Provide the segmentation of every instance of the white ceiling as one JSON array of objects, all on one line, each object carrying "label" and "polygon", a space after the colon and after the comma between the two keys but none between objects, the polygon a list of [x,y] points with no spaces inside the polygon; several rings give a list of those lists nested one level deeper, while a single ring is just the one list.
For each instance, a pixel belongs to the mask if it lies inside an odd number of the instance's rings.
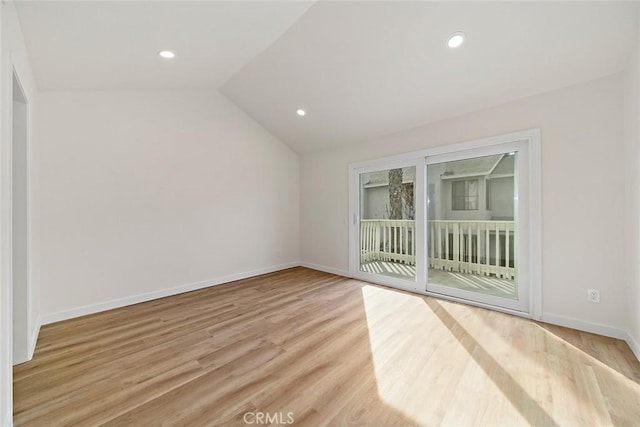
[{"label": "white ceiling", "polygon": [[[25,40],[39,88],[43,90],[94,89],[217,88],[249,61],[275,41],[311,6],[313,2],[280,2],[134,1],[19,1],[16,5]],[[176,51],[176,60],[169,61],[159,58],[157,52],[165,49]]]},{"label": "white ceiling", "polygon": [[[372,2],[368,3],[316,3],[283,37],[231,78],[223,88],[223,93],[279,137],[300,151],[364,140],[380,135],[511,101],[515,99],[621,71],[627,62],[635,29],[635,3],[505,3]],[[449,34],[463,30],[468,40],[459,50],[448,49],[445,42]],[[304,118],[297,117],[294,113],[300,105],[308,111]]]},{"label": "white ceiling", "polygon": [[[427,123],[622,71],[628,58],[636,26],[636,4],[611,2],[515,2],[319,2],[313,5],[308,2],[45,2],[18,3],[18,12],[40,89],[216,88],[298,152],[365,140],[383,134]],[[467,34],[467,42],[456,51],[446,48],[446,37],[457,30]],[[178,55],[174,61],[164,61],[157,57],[157,50],[174,49]],[[308,110],[304,118],[294,114],[299,106]]]}]

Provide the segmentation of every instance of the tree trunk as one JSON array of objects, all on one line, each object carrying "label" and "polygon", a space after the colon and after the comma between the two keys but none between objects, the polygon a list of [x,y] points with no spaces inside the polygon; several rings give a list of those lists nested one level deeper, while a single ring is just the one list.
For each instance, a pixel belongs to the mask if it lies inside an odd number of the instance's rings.
[{"label": "tree trunk", "polygon": [[[403,191],[402,187],[403,173],[402,169],[391,169],[389,172],[389,185],[390,219],[402,219],[403,209]],[[399,231],[398,227],[391,227],[391,248],[392,252],[397,253],[396,244]]]},{"label": "tree trunk", "polygon": [[389,172],[389,187],[390,219],[402,219],[403,209],[403,188],[402,190],[403,173],[402,169],[391,169]]},{"label": "tree trunk", "polygon": [[404,205],[403,219],[408,220],[414,220],[415,215],[414,196],[414,187],[413,183],[407,183],[403,185],[403,207]]}]

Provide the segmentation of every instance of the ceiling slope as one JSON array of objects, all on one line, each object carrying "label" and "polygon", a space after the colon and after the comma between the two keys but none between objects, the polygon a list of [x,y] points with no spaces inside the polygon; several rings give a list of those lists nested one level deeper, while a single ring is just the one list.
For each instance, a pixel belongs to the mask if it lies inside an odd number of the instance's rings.
[{"label": "ceiling slope", "polygon": [[[627,61],[636,24],[635,2],[336,2],[142,1],[23,1],[16,4],[39,89],[44,90],[198,89],[218,89],[270,131],[299,152],[366,140],[384,134],[428,123],[622,71]],[[448,34],[462,30],[468,38],[463,46],[453,51],[445,46]],[[167,62],[156,55],[163,48],[176,51],[176,58]],[[308,112],[303,118],[294,113],[301,107]]]},{"label": "ceiling slope", "polygon": [[[476,2],[321,2],[314,4],[284,35],[232,77],[222,88],[223,93],[267,128],[298,151],[302,152],[358,141],[477,110],[622,71],[626,65],[636,24],[635,4],[611,2]],[[457,31],[465,32],[467,41],[456,51],[446,47],[447,36]],[[305,118],[295,115],[297,107],[307,110]]]},{"label": "ceiling slope", "polygon": [[[226,1],[18,1],[16,5],[25,39],[38,85],[41,90],[154,89],[217,88],[244,65],[271,44],[305,13],[314,2]],[[157,53],[164,48],[176,52],[176,59],[168,61],[159,58]]]}]

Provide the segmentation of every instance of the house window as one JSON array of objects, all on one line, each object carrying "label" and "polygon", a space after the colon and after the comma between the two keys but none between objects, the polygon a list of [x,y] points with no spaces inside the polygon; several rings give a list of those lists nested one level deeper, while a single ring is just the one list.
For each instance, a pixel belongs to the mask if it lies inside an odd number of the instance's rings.
[{"label": "house window", "polygon": [[458,181],[452,182],[452,210],[478,210],[478,180],[466,180],[462,181]]}]

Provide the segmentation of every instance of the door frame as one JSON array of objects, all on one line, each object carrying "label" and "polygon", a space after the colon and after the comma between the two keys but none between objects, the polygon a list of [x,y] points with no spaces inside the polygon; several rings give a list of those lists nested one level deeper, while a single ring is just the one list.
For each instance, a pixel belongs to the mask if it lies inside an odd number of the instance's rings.
[{"label": "door frame", "polygon": [[[426,233],[426,225],[417,219],[423,217],[426,204],[425,194],[422,190],[426,179],[425,174],[424,159],[416,158],[407,160],[388,160],[374,161],[360,167],[355,166],[350,168],[349,192],[350,196],[349,205],[350,216],[349,249],[349,262],[350,274],[356,278],[385,285],[412,292],[421,292],[426,279],[426,270],[417,261],[426,257],[426,246],[418,243],[425,241]],[[391,169],[403,168],[405,167],[415,167],[414,196],[415,220],[416,255],[416,276],[414,281],[369,273],[360,270],[360,174]]]},{"label": "door frame", "polygon": [[[11,53],[10,81],[8,101],[9,119],[8,140],[9,152],[7,156],[10,164],[8,171],[9,176],[8,189],[8,233],[9,237],[8,248],[9,291],[9,316],[11,320],[11,349],[12,365],[16,365],[30,360],[33,356],[35,345],[33,330],[34,322],[32,315],[33,292],[31,280],[32,257],[31,232],[32,205],[31,196],[32,191],[31,170],[31,126],[32,116],[30,96],[23,83],[21,68],[13,60],[13,54]],[[16,256],[14,252],[15,226],[16,219],[14,215],[14,170],[15,166],[13,160],[15,142],[14,137],[14,92],[16,85],[24,101],[25,108],[24,139],[25,170],[23,171],[26,176],[25,188],[26,208],[25,217],[21,218],[25,224],[24,236],[25,242],[24,276],[23,289],[20,289],[21,297],[16,303],[16,296],[18,284],[15,279],[14,262]],[[21,327],[16,330],[13,325],[18,315],[22,318]]]},{"label": "door frame", "polygon": [[[496,306],[529,314],[531,310],[530,276],[529,271],[529,239],[530,229],[528,225],[529,215],[529,182],[528,145],[524,140],[508,143],[463,150],[432,156],[425,157],[425,162],[427,166],[449,162],[502,154],[513,152],[518,153],[515,171],[516,183],[514,190],[518,202],[515,206],[515,240],[518,244],[514,246],[517,273],[516,280],[519,290],[517,300],[436,284],[430,284],[427,273],[426,291],[430,294],[453,297],[466,301],[472,301],[492,306]],[[427,230],[427,242],[430,237]],[[522,259],[526,262],[517,262]],[[428,216],[425,221],[429,221]]]},{"label": "door frame", "polygon": [[[463,142],[439,146],[362,162],[349,163],[349,210],[347,220],[349,227],[349,270],[352,277],[387,286],[444,299],[448,299],[534,319],[540,320],[542,312],[542,190],[541,135],[539,127],[521,131]],[[416,246],[416,276],[423,269],[423,282],[416,281],[414,286],[397,286],[396,281],[378,275],[370,274],[363,275],[359,270],[359,226],[355,227],[359,221],[359,180],[356,180],[356,171],[362,171],[390,169],[398,165],[411,165],[420,163],[422,167],[416,167],[415,199],[416,203],[416,227],[426,219],[425,203],[426,199],[426,158],[436,156],[500,145],[522,141],[527,146],[528,152],[527,162],[529,178],[528,232],[529,230],[528,257],[529,306],[527,312],[520,311],[433,293],[426,291],[426,229],[424,225]],[[418,258],[420,250],[423,256]],[[421,213],[417,212],[419,205]]]}]

